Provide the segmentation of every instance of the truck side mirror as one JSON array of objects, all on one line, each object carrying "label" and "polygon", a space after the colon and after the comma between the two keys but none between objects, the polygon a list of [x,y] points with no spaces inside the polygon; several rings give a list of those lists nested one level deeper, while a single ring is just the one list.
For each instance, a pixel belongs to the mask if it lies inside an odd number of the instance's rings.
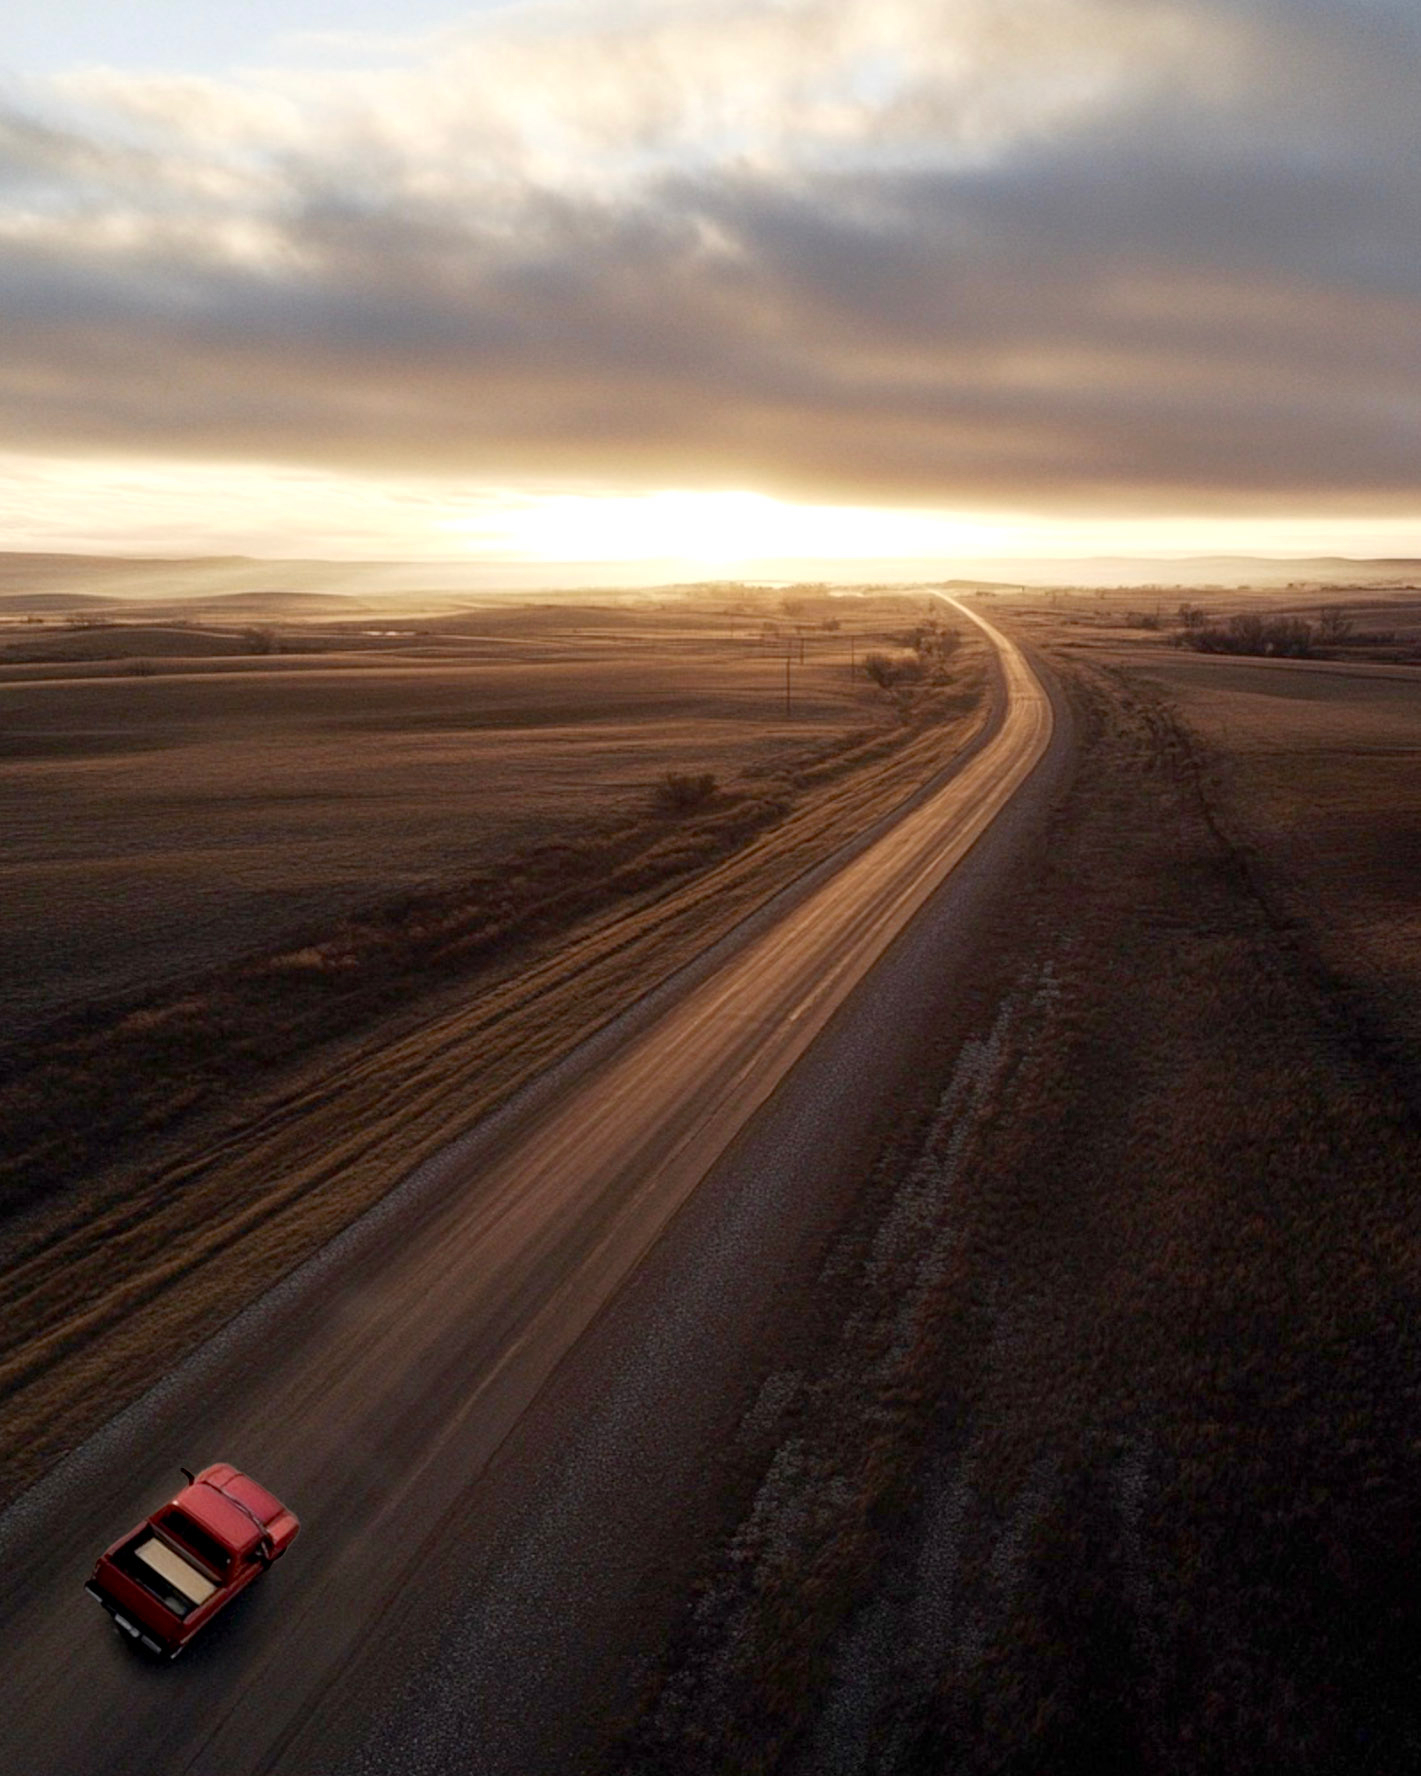
[{"label": "truck side mirror", "polygon": [[184,1476],[190,1485],[195,1483],[195,1477],[192,1471],[185,1467],[180,1467],[180,1471]]}]

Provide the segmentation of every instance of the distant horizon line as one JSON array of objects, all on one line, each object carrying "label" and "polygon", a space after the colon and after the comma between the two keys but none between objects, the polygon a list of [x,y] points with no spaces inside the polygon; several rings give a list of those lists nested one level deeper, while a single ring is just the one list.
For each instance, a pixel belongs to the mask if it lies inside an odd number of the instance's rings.
[{"label": "distant horizon line", "polygon": [[[439,556],[256,554],[237,550],[204,553],[130,552],[72,549],[0,549],[0,560],[101,562],[138,566],[155,563],[173,566],[231,561],[257,564],[462,569],[470,572],[526,574],[544,568],[572,573],[590,569],[607,572],[648,567],[652,563],[598,558],[542,563],[533,560],[501,561],[458,555]],[[1213,551],[1163,552],[1116,551],[1075,554],[977,554],[943,558],[944,576],[950,578],[953,565],[999,563],[1013,565],[1101,564],[1122,561],[1175,566],[1217,562],[1242,562],[1421,567],[1421,556],[1275,552],[1226,549]],[[857,566],[886,567],[891,557],[860,563],[849,557],[793,558],[799,567],[849,570]],[[660,583],[669,584],[755,584],[767,574],[725,572]],[[921,569],[923,557],[904,557],[905,568]],[[792,561],[787,557],[782,565],[787,572]]]}]

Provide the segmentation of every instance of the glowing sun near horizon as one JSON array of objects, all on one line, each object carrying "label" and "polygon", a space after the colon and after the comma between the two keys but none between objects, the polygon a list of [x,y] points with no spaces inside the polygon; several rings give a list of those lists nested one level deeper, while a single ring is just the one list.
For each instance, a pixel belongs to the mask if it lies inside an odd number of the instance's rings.
[{"label": "glowing sun near horizon", "polygon": [[1010,528],[934,513],[892,511],[867,507],[792,504],[755,491],[664,491],[632,496],[556,495],[514,503],[498,514],[446,521],[449,533],[472,546],[554,564],[586,562],[677,563],[709,573],[751,569],[758,564],[832,559],[845,562],[941,556],[988,550],[1010,540]]}]

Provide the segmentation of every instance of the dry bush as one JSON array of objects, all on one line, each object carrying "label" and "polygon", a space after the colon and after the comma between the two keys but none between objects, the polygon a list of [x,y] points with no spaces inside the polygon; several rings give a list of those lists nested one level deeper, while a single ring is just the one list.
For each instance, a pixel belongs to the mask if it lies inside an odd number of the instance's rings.
[{"label": "dry bush", "polygon": [[668,769],[656,786],[654,798],[657,806],[668,812],[679,814],[691,812],[704,807],[714,799],[717,791],[717,778],[713,772],[690,773]]},{"label": "dry bush", "polygon": [[1202,653],[1288,658],[1312,658],[1316,633],[1313,626],[1302,618],[1286,616],[1268,618],[1252,611],[1233,615],[1223,627],[1206,622],[1178,631],[1174,637],[1175,644]]},{"label": "dry bush", "polygon": [[895,656],[876,651],[865,656],[863,667],[868,678],[881,689],[891,689],[897,686],[921,681],[925,670],[922,658],[915,653]]}]

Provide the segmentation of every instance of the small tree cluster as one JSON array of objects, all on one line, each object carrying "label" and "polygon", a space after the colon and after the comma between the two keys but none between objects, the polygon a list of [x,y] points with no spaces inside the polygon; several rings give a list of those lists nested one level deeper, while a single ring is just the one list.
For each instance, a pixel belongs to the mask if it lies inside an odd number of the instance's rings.
[{"label": "small tree cluster", "polygon": [[1318,638],[1324,645],[1335,646],[1346,640],[1352,634],[1353,624],[1342,607],[1333,606],[1324,611],[1318,623]]},{"label": "small tree cluster", "polygon": [[1286,616],[1267,618],[1257,613],[1239,613],[1222,626],[1207,623],[1182,630],[1175,635],[1176,644],[1203,653],[1247,655],[1286,658],[1311,658],[1316,637],[1313,625],[1298,617]]},{"label": "small tree cluster", "polygon": [[672,813],[687,813],[703,807],[715,797],[718,780],[713,772],[687,773],[667,770],[656,787],[655,798],[661,808]]},{"label": "small tree cluster", "polygon": [[901,644],[911,649],[922,661],[943,660],[955,652],[960,638],[956,629],[942,624],[933,616],[897,637]]},{"label": "small tree cluster", "polygon": [[887,690],[897,685],[921,680],[923,674],[923,662],[919,655],[894,656],[881,652],[873,652],[864,657],[863,666],[865,673],[879,688]]}]

